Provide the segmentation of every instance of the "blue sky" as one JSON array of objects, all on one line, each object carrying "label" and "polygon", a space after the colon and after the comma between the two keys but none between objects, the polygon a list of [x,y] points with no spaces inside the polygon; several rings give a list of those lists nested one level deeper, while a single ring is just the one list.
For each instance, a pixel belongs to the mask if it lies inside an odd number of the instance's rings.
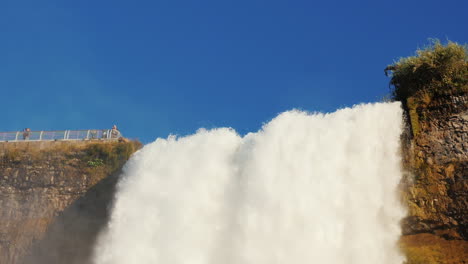
[{"label": "blue sky", "polygon": [[388,80],[382,69],[399,57],[412,55],[417,47],[425,46],[428,38],[448,39],[462,43],[468,43],[468,0],[362,1],[245,1],[241,0],[231,1],[130,1],[2,0],[0,4],[0,69],[1,111],[0,131],[11,131],[29,127],[35,130],[48,130],[106,128],[116,123],[127,137],[139,139],[145,143],[172,134],[184,135],[192,133],[201,127],[210,128],[222,126],[232,127],[242,134],[260,129],[261,125],[283,111],[296,108],[312,111],[329,111],[363,102],[378,102],[388,91]]}]

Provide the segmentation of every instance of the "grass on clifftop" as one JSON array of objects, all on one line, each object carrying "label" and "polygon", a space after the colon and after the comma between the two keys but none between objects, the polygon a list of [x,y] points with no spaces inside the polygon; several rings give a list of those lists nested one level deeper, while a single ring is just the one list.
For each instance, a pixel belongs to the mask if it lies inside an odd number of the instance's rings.
[{"label": "grass on clifftop", "polygon": [[20,142],[19,144],[11,143],[2,143],[0,151],[0,166],[8,164],[18,166],[23,163],[40,162],[46,162],[52,160],[62,160],[64,164],[72,165],[76,167],[89,168],[106,168],[107,172],[113,172],[122,166],[130,157],[133,153],[143,146],[139,141],[116,142],[95,142],[91,141],[85,142],[81,141],[73,142],[56,142],[52,141],[45,144],[50,145],[43,149],[39,146],[41,142]]},{"label": "grass on clifftop", "polygon": [[112,144],[91,144],[84,149],[86,155],[84,156],[86,164],[90,167],[98,167],[105,164],[109,167],[111,171],[118,169],[124,163],[128,160],[133,153],[141,147],[141,143],[137,141],[129,141],[131,142]]},{"label": "grass on clifftop", "polygon": [[468,91],[468,46],[449,41],[446,45],[435,39],[430,45],[422,49],[417,50],[415,56],[403,58],[386,68],[384,73],[391,76],[390,84],[393,88],[392,95],[395,100],[405,102],[406,99],[420,92],[427,92],[433,95],[451,94],[463,91]]}]

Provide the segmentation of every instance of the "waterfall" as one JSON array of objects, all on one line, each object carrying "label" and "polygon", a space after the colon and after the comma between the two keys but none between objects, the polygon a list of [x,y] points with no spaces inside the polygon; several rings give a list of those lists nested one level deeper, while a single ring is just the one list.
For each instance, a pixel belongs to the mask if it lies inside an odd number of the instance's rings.
[{"label": "waterfall", "polygon": [[404,260],[398,250],[397,241],[401,233],[399,223],[404,214],[397,192],[397,186],[401,177],[399,139],[402,128],[402,111],[399,103],[359,104],[328,114],[293,111],[284,112],[263,126],[260,131],[241,136],[231,128],[201,129],[192,135],[178,138],[173,136],[148,144],[130,159],[120,180],[110,221],[98,240],[95,250],[94,264],[309,264],[401,264]]}]

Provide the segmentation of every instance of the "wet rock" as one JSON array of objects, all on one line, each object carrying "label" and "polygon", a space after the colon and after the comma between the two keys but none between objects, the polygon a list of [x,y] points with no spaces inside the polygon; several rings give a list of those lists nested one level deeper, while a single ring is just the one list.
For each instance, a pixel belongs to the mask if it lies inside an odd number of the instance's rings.
[{"label": "wet rock", "polygon": [[[404,166],[407,171],[402,181],[402,187],[404,191],[404,199],[410,204],[407,218],[402,222],[403,228],[403,233],[407,235],[425,232],[432,233],[436,227],[439,233],[453,238],[467,240],[468,236],[468,143],[468,94],[461,94],[457,95],[450,95],[433,98],[428,105],[411,105],[419,116],[418,121],[419,131],[417,135],[411,135],[409,130],[412,126],[410,118],[408,130],[404,133],[403,148]],[[414,175],[412,179],[407,175]]]}]

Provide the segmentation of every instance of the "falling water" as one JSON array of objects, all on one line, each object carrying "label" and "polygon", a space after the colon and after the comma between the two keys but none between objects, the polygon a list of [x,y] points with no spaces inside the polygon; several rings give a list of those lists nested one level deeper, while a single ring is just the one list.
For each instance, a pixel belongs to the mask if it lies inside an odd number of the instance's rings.
[{"label": "falling water", "polygon": [[283,112],[257,132],[241,137],[233,129],[223,128],[208,130],[201,129],[195,135],[179,138],[158,139],[135,154],[126,165],[118,187],[115,204],[107,230],[102,234],[95,249],[94,262],[98,264],[297,264],[305,263],[336,264],[399,264],[404,261],[395,246],[400,234],[399,221],[405,214],[398,201],[397,186],[401,176],[399,149],[399,138],[402,128],[401,111],[399,103],[363,104],[329,114],[313,114],[297,111]]}]

